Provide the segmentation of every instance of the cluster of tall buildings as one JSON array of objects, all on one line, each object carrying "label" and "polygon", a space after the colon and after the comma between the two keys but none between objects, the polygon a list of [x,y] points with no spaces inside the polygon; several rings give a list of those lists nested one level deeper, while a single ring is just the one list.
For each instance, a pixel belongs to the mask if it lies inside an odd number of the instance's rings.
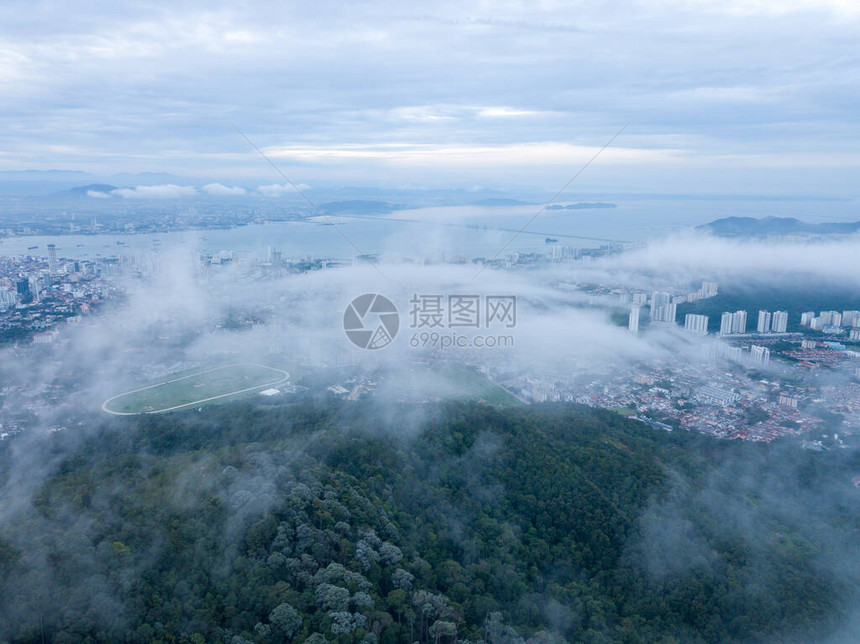
[{"label": "cluster of tall buildings", "polygon": [[38,296],[40,289],[40,283],[38,278],[30,279],[26,277],[20,277],[14,280],[6,279],[0,279],[0,310],[12,308],[20,304],[26,305],[32,303]]},{"label": "cluster of tall buildings", "polygon": [[770,349],[766,347],[754,345],[749,348],[749,354],[744,347],[738,347],[720,343],[716,343],[710,347],[710,357],[712,360],[719,359],[724,359],[739,362],[747,362],[751,361],[764,365],[769,364],[770,358]]},{"label": "cluster of tall buildings", "polygon": [[714,282],[703,281],[701,287],[695,291],[691,291],[679,296],[675,301],[678,303],[685,302],[691,302],[710,298],[716,296],[718,293],[718,284]]},{"label": "cluster of tall buildings", "polygon": [[17,292],[12,289],[0,286],[0,310],[14,307],[18,302]]},{"label": "cluster of tall buildings", "polygon": [[785,333],[787,329],[788,319],[788,311],[776,311],[772,313],[768,311],[759,310],[758,314],[757,327],[757,333],[763,334],[770,333]]},{"label": "cluster of tall buildings", "polygon": [[695,314],[687,314],[685,317],[685,330],[698,335],[707,335],[708,331],[708,326],[709,320],[707,316]]},{"label": "cluster of tall buildings", "polygon": [[702,286],[697,293],[697,294],[701,296],[700,299],[706,299],[711,297],[715,297],[718,293],[718,284],[715,282],[703,281]]},{"label": "cluster of tall buildings", "polygon": [[720,335],[746,334],[747,312],[739,310],[733,313],[729,312],[722,313]]},{"label": "cluster of tall buildings", "polygon": [[[622,304],[630,304],[630,315],[628,323],[628,329],[631,333],[638,334],[641,308],[647,306],[650,310],[650,322],[655,323],[676,324],[677,308],[679,304],[710,298],[718,295],[718,284],[714,282],[703,281],[701,287],[694,291],[689,291],[673,294],[663,291],[654,291],[650,295],[646,292],[622,292],[620,299]],[[703,316],[692,316],[696,318],[704,318],[704,327],[701,320],[695,322],[696,326],[695,332],[707,335],[707,318]]]},{"label": "cluster of tall buildings", "polygon": [[814,311],[803,312],[801,316],[801,325],[809,327],[814,330],[824,330],[831,329],[836,330],[847,326],[851,335],[860,339],[860,333],[855,333],[856,330],[860,330],[860,311],[852,310],[848,310],[841,312],[833,310],[822,311],[816,316]]},{"label": "cluster of tall buildings", "polygon": [[[772,313],[767,311],[758,311],[757,332],[761,334],[772,333],[786,333],[789,314],[785,311],[776,311]],[[747,320],[747,311],[740,310],[735,312],[723,312],[721,320],[720,335],[746,334]],[[706,315],[687,314],[685,318],[685,330],[698,335],[707,335],[709,320]]]},{"label": "cluster of tall buildings", "polygon": [[[760,334],[777,333],[786,333],[788,322],[788,311],[776,311],[772,313],[761,309],[758,313],[756,332]],[[720,335],[724,335],[742,334],[746,333],[747,317],[747,311],[738,311],[734,312],[723,312],[721,320],[721,326]]]},{"label": "cluster of tall buildings", "polygon": [[652,322],[662,322],[671,324],[675,324],[677,309],[677,303],[673,299],[670,293],[660,291],[656,291],[651,295],[650,316]]},{"label": "cluster of tall buildings", "polygon": [[766,365],[769,363],[770,357],[770,350],[766,347],[753,345],[750,350],[751,352],[751,358],[756,362]]}]

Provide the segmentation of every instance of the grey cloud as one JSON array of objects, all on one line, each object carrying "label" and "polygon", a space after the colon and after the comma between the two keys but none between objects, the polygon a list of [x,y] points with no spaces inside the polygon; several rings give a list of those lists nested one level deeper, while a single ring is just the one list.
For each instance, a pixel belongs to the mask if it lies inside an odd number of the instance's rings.
[{"label": "grey cloud", "polygon": [[[7,104],[0,112],[13,126],[1,135],[9,166],[36,165],[45,157],[32,153],[41,144],[55,147],[54,164],[76,165],[96,154],[104,165],[122,164],[129,170],[196,167],[198,173],[224,176],[260,166],[228,125],[235,121],[266,145],[399,142],[409,146],[433,143],[500,145],[562,141],[590,145],[602,145],[609,131],[632,119],[629,135],[658,148],[681,137],[699,169],[691,171],[696,186],[715,184],[746,155],[770,155],[757,181],[778,190],[805,172],[827,182],[825,190],[843,186],[857,160],[840,160],[824,174],[803,161],[804,153],[824,157],[855,149],[859,131],[852,112],[858,89],[846,81],[857,71],[857,58],[844,54],[856,28],[856,15],[834,2],[817,11],[810,3],[794,3],[791,11],[770,12],[763,7],[725,10],[715,3],[644,4],[630,1],[609,11],[595,6],[544,6],[418,5],[411,17],[389,3],[379,2],[358,9],[348,4],[327,3],[328,10],[277,9],[264,5],[239,11],[227,4],[148,3],[132,8],[103,6],[59,22],[41,4],[28,5],[27,17],[9,16],[16,28],[5,36]],[[336,166],[311,163],[302,176],[309,179],[339,177],[345,168],[364,181],[378,181],[388,170],[353,162]],[[513,112],[540,112],[541,118],[506,119],[504,129],[470,109],[475,105],[503,106]],[[447,118],[392,120],[373,115],[407,113],[417,105]],[[505,173],[477,168],[462,181],[501,184]],[[651,183],[666,189],[678,175],[673,165],[655,167]],[[405,173],[404,180],[447,177],[442,159],[428,169]],[[790,151],[799,156],[780,169],[779,156]],[[103,92],[104,77],[112,77],[111,93]],[[168,63],[181,58],[182,68]],[[810,46],[795,47],[799,38]]]}]

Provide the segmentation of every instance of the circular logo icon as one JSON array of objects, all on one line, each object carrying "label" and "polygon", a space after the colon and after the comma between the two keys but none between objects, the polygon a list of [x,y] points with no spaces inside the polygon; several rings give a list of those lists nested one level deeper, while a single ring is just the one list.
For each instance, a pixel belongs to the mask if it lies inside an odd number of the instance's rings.
[{"label": "circular logo icon", "polygon": [[383,348],[392,342],[399,329],[399,314],[393,302],[383,295],[370,293],[359,296],[352,300],[344,312],[343,321],[343,328],[350,341],[357,346],[363,349],[373,350]]}]

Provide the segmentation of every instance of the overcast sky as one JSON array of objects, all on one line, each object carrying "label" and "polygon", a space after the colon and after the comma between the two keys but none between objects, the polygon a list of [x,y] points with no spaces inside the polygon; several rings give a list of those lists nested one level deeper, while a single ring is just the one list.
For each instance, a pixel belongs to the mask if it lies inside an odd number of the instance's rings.
[{"label": "overcast sky", "polygon": [[397,186],[560,187],[627,123],[627,127],[576,182],[584,190],[827,195],[855,197],[860,158],[860,62],[860,4],[855,0],[667,0],[599,2],[335,2],[293,3],[145,2],[35,2],[0,4],[0,170],[62,168],[100,173],[158,171],[237,182],[278,178],[230,124],[235,124],[298,182],[326,181]]}]

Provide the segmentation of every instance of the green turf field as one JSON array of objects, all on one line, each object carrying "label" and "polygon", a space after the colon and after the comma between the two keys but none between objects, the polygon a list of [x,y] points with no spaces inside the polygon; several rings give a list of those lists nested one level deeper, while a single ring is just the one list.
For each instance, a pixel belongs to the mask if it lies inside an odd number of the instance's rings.
[{"label": "green turf field", "polygon": [[158,413],[218,402],[258,392],[269,387],[274,387],[287,381],[290,375],[285,371],[257,364],[242,363],[225,365],[196,371],[173,374],[163,381],[119,394],[105,401],[101,409],[109,413],[123,415],[146,413]]}]

